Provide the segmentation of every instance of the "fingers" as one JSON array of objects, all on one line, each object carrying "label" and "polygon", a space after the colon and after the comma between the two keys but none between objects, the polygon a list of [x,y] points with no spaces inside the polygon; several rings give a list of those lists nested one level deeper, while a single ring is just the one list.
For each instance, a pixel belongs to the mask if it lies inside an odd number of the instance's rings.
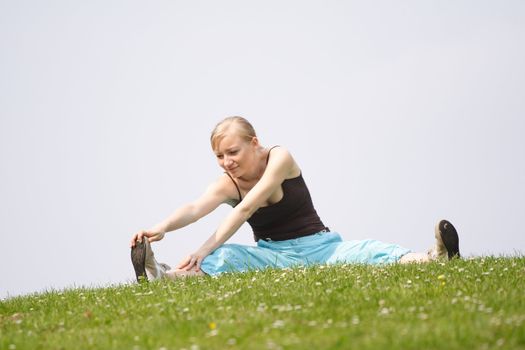
[{"label": "fingers", "polygon": [[199,260],[198,258],[196,266],[195,271],[197,271],[197,272],[201,270],[201,266],[203,259],[204,258],[199,257]]},{"label": "fingers", "polygon": [[181,270],[188,271],[195,269],[197,272],[200,268],[200,263],[202,259],[201,258],[194,255],[187,256],[176,268]]},{"label": "fingers", "polygon": [[192,270],[191,269],[195,264],[196,262],[195,257],[192,257],[188,263],[184,268],[181,268],[186,271]]},{"label": "fingers", "polygon": [[147,234],[147,231],[144,230],[140,231],[141,232],[134,234],[130,243],[131,248],[133,248],[136,246],[136,242],[142,242],[142,240],[145,234]]},{"label": "fingers", "polygon": [[198,264],[200,257],[196,256],[192,256],[192,259],[186,268],[186,271],[190,271],[192,268],[196,268],[198,265]]},{"label": "fingers", "polygon": [[130,247],[133,248],[135,247],[137,239],[138,239],[138,234],[137,234],[133,235],[133,236],[130,243]]},{"label": "fingers", "polygon": [[190,255],[180,262],[176,267],[177,270],[184,271],[193,271],[197,272],[201,271],[200,267],[203,260],[203,258],[198,256]]},{"label": "fingers", "polygon": [[183,269],[187,266],[191,259],[191,256],[189,256],[185,258],[177,265],[177,267],[175,268],[179,269]]},{"label": "fingers", "polygon": [[200,271],[201,264],[204,258],[200,256],[194,256],[193,258],[187,266],[186,266],[185,270],[188,271],[193,270],[198,272],[199,271]]}]

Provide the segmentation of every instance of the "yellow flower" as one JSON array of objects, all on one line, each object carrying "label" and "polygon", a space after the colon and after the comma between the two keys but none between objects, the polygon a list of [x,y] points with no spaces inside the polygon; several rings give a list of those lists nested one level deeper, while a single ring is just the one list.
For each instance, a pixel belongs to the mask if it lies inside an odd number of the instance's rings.
[{"label": "yellow flower", "polygon": [[217,326],[215,322],[210,322],[208,325],[210,330],[212,330],[216,329]]},{"label": "yellow flower", "polygon": [[445,275],[440,275],[436,278],[439,280],[445,280],[446,276],[445,278]]}]

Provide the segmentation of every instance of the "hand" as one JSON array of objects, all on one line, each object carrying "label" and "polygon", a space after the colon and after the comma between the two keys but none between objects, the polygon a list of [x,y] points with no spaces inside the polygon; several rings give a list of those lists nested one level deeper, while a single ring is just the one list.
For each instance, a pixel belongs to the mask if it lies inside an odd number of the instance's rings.
[{"label": "hand", "polygon": [[178,264],[176,268],[179,269],[187,271],[193,270],[197,272],[201,271],[200,269],[202,262],[206,256],[210,255],[209,254],[201,251],[200,250],[195,253],[191,254],[185,258]]},{"label": "hand", "polygon": [[161,231],[151,230],[142,230],[135,234],[134,234],[130,243],[131,248],[135,247],[137,241],[142,242],[143,237],[146,237],[150,243],[153,242],[161,240],[164,238],[165,232]]}]

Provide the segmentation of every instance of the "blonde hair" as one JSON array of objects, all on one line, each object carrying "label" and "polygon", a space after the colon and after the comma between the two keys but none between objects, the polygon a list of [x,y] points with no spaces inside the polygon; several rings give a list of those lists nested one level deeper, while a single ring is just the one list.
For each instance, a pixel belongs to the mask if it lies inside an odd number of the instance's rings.
[{"label": "blonde hair", "polygon": [[212,149],[215,151],[219,144],[222,140],[227,134],[234,133],[241,137],[247,141],[251,141],[255,137],[257,137],[254,129],[252,125],[245,118],[238,116],[231,116],[233,117],[228,117],[219,122],[212,131],[210,139]]}]

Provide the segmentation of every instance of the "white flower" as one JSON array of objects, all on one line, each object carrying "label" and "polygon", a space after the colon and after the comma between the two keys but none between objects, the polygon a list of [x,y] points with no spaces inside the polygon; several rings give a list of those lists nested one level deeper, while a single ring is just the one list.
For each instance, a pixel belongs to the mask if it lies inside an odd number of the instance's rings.
[{"label": "white flower", "polygon": [[385,307],[386,308],[382,308],[380,311],[380,315],[388,315],[390,313],[389,309]]},{"label": "white flower", "polygon": [[286,323],[282,320],[276,320],[272,325],[273,328],[283,328],[285,324]]}]

